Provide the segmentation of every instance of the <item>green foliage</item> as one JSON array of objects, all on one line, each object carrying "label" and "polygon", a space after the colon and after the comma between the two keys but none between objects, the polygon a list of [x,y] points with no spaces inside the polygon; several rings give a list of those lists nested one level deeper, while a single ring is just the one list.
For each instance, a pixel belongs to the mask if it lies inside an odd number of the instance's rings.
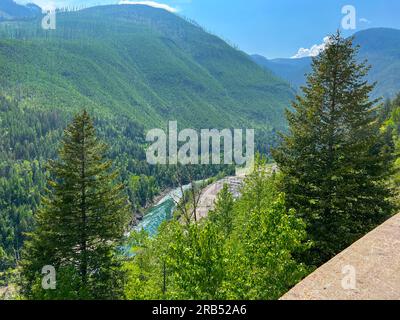
[{"label": "green foliage", "polygon": [[223,236],[215,224],[206,221],[200,224],[194,223],[184,227],[178,222],[173,222],[176,226],[172,226],[174,243],[169,246],[166,259],[169,272],[172,273],[172,277],[168,280],[172,282],[172,290],[167,294],[174,299],[195,299],[199,300],[219,299],[224,297],[220,291],[224,277],[225,266],[224,257]]},{"label": "green foliage", "polygon": [[152,200],[159,192],[156,181],[154,177],[150,177],[143,175],[139,176],[131,176],[129,184],[129,189],[131,193],[130,199],[134,199],[135,203],[133,204],[134,210],[138,211],[152,201]]},{"label": "green foliage", "polygon": [[400,93],[391,101],[386,101],[385,108],[382,113],[381,120],[384,121],[382,128],[382,131],[386,140],[386,146],[387,152],[393,153],[395,160],[393,166],[393,172],[390,181],[390,186],[393,188],[395,197],[396,204],[399,205],[400,203],[400,148]]},{"label": "green foliage", "polygon": [[0,270],[4,270],[15,265],[20,258],[20,251],[25,238],[25,233],[31,231],[34,225],[32,211],[36,209],[40,201],[39,196],[39,190],[44,187],[45,179],[41,172],[41,166],[37,161],[31,162],[26,161],[18,163],[13,163],[9,162],[0,164],[0,171],[3,173],[0,177],[0,244],[5,254],[0,259]]},{"label": "green foliage", "polygon": [[229,191],[229,187],[226,183],[223,187],[222,191],[218,194],[217,199],[215,203],[215,209],[209,212],[209,217],[210,221],[222,229],[225,236],[228,237],[231,233],[233,229],[234,209],[234,200],[232,195]]},{"label": "green foliage", "polygon": [[157,237],[153,239],[147,238],[142,234],[134,235],[137,244],[134,248],[135,256],[126,265],[128,272],[128,281],[126,295],[129,299],[277,299],[308,273],[304,266],[296,262],[293,256],[306,249],[309,245],[303,242],[306,236],[304,223],[296,216],[294,210],[286,211],[284,196],[277,191],[275,185],[275,178],[269,176],[265,162],[258,162],[255,172],[246,180],[242,197],[235,202],[226,185],[218,197],[215,209],[208,217],[196,222],[172,221],[163,225]]},{"label": "green foliage", "polygon": [[246,179],[241,198],[235,204],[235,226],[227,247],[230,256],[226,286],[227,298],[232,299],[247,299],[266,300],[277,299],[307,274],[307,269],[293,258],[311,245],[304,242],[306,238],[305,225],[296,215],[293,209],[287,210],[285,204],[285,196],[276,189],[277,179],[270,171],[265,160],[259,158],[256,162],[254,172]]},{"label": "green foliage", "polygon": [[[50,161],[50,170],[52,178],[49,182],[49,188],[36,217],[37,228],[30,235],[23,261],[23,293],[30,298],[61,298],[100,299],[121,297],[121,282],[123,278],[115,252],[116,245],[121,244],[129,217],[128,201],[123,192],[124,184],[116,183],[117,173],[111,171],[112,162],[105,159],[106,145],[97,139],[92,121],[86,112],[77,115],[65,131],[59,161]],[[44,292],[41,288],[41,269],[47,265],[55,266],[59,280],[56,290]]]},{"label": "green foliage", "polygon": [[340,34],[332,35],[330,44],[325,51],[313,60],[313,72],[308,78],[308,84],[303,89],[304,97],[298,97],[293,105],[294,111],[287,112],[290,129],[289,134],[283,136],[282,144],[273,154],[283,174],[282,189],[287,195],[287,208],[295,208],[299,215],[305,220],[310,238],[314,241],[315,245],[303,258],[308,264],[319,265],[347,247],[380,223],[392,213],[392,207],[388,200],[390,193],[385,180],[390,172],[390,155],[383,151],[384,142],[380,129],[376,101],[370,101],[369,96],[374,86],[366,83],[365,78],[369,69],[364,63],[360,64],[356,62],[357,49],[352,46],[352,39],[343,39]]},{"label": "green foliage", "polygon": [[302,251],[307,246],[301,242],[306,238],[305,225],[295,214],[294,210],[286,210],[284,197],[281,193],[276,200],[268,207],[260,211],[253,210],[247,214],[247,221],[243,229],[234,239],[242,245],[238,248],[235,242],[231,242],[232,250],[228,272],[228,280],[225,285],[229,299],[244,299],[267,300],[278,299],[307,274],[307,268],[295,261],[293,255]]},{"label": "green foliage", "polygon": [[[1,272],[0,273],[0,301],[3,300],[17,300],[21,299],[21,297],[18,292],[18,288],[16,286],[20,278],[20,270],[19,268],[15,268],[11,269],[11,268]],[[0,257],[1,259],[2,250],[0,246]]]}]

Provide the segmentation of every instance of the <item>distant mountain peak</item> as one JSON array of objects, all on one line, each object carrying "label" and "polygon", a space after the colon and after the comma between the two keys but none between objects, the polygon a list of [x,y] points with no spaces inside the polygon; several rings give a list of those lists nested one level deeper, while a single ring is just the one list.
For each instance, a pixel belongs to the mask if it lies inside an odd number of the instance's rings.
[{"label": "distant mountain peak", "polygon": [[[360,61],[367,59],[372,68],[368,76],[368,80],[372,83],[377,81],[377,85],[374,92],[374,97],[378,97],[393,98],[400,90],[400,30],[392,28],[385,28],[372,28],[359,31],[354,34],[354,44],[360,46],[359,57]],[[297,89],[304,84],[306,79],[305,75],[311,71],[311,58],[293,59],[277,59],[269,60],[259,55],[251,55],[252,59],[261,66],[271,71],[288,82]]]},{"label": "distant mountain peak", "polygon": [[18,4],[13,0],[0,0],[0,21],[5,20],[12,20],[25,19],[34,18],[41,14],[42,9],[38,6],[36,4],[30,3],[26,5],[22,5]]}]

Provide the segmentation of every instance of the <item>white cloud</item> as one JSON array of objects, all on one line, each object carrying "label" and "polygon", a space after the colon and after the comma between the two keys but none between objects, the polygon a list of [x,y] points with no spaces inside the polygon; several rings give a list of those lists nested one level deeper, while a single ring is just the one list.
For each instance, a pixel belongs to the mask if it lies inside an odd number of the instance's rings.
[{"label": "white cloud", "polygon": [[292,57],[290,58],[294,59],[298,59],[306,57],[313,57],[317,56],[323,51],[324,51],[329,42],[330,37],[326,37],[323,39],[323,43],[318,45],[316,44],[314,45],[310,48],[300,48],[296,54]]},{"label": "white cloud", "polygon": [[179,12],[177,8],[174,8],[166,4],[160,3],[153,1],[120,1],[119,4],[140,5],[145,5],[166,10],[173,13]]},{"label": "white cloud", "polygon": [[372,22],[366,18],[361,18],[358,20],[362,23],[370,24]]}]

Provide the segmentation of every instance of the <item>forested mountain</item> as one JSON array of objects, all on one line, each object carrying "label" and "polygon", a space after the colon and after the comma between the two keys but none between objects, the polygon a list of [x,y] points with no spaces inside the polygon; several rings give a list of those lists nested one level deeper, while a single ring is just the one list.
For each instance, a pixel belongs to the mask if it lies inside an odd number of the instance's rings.
[{"label": "forested mountain", "polygon": [[293,92],[284,82],[258,66],[244,53],[233,48],[217,37],[206,33],[202,28],[166,11],[145,6],[120,5],[96,7],[76,12],[57,13],[57,30],[42,30],[38,22],[18,22],[1,26],[0,58],[1,86],[11,92],[17,88],[25,97],[29,96],[31,107],[52,109],[56,105],[67,111],[76,111],[84,106],[99,113],[108,115],[123,114],[147,127],[164,126],[168,119],[175,120],[186,126],[206,128],[211,127],[241,127],[245,126],[279,128],[284,126],[283,111],[293,96]]},{"label": "forested mountain", "polygon": [[[373,94],[376,97],[393,98],[400,89],[400,30],[385,28],[375,28],[357,32],[354,36],[355,38],[354,45],[360,45],[360,51],[358,57],[359,62],[367,59],[372,68],[367,79],[371,82],[378,82]],[[305,74],[311,72],[311,58],[293,59],[279,59],[269,60],[259,55],[255,55],[251,58],[261,66],[273,71],[278,76],[286,80],[296,89],[305,84],[306,79]]]},{"label": "forested mountain", "polygon": [[20,5],[16,3],[12,0],[1,0],[0,5],[0,21],[5,20],[25,19],[34,18],[41,14],[41,8],[34,4]]},{"label": "forested mountain", "polygon": [[387,98],[393,98],[400,90],[400,30],[383,28],[373,29],[359,32],[355,35],[355,44],[360,46],[360,59],[368,59],[369,63],[372,67],[368,77],[369,80],[378,82],[376,87],[375,94],[379,96],[383,96]]}]

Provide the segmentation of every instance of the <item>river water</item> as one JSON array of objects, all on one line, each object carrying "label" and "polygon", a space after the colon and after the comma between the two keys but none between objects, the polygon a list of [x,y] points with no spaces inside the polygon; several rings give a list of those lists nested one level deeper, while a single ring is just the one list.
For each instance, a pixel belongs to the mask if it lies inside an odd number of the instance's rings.
[{"label": "river water", "polygon": [[[176,207],[176,203],[182,198],[182,192],[180,187],[170,192],[154,206],[147,211],[143,218],[133,230],[138,231],[144,230],[152,237],[156,235],[161,224],[165,221],[172,219],[174,211]],[[183,186],[183,191],[190,189],[190,184]]]}]

